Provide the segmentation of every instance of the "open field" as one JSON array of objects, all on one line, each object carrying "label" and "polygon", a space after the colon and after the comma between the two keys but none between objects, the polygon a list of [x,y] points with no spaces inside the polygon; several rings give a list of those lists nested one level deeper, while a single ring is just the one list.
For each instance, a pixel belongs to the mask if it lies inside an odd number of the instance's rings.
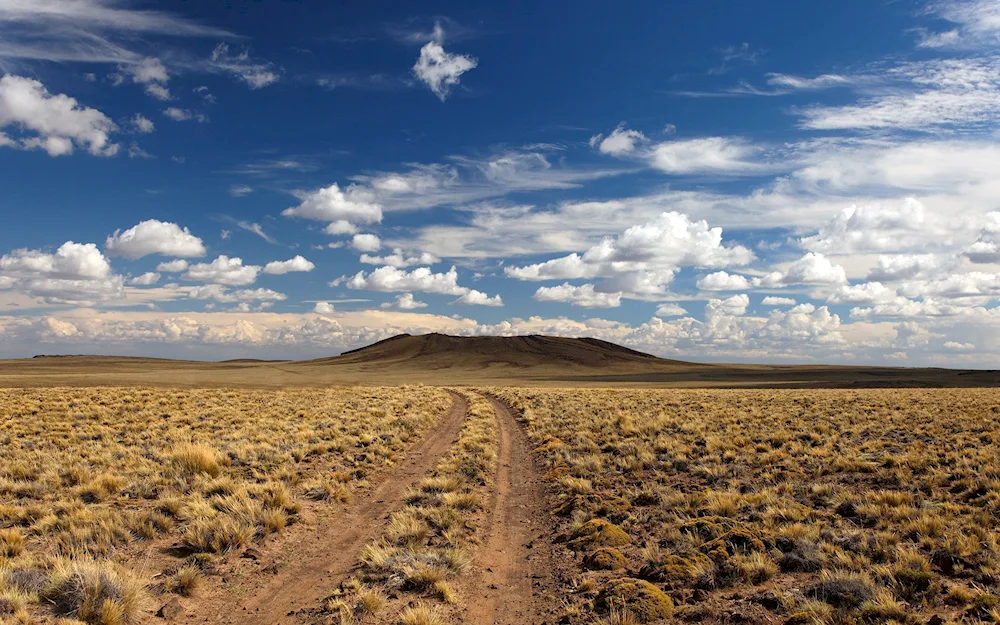
[{"label": "open field", "polygon": [[[989,389],[644,389],[436,386],[276,388],[114,387],[0,388],[0,622],[123,625],[141,622],[364,625],[522,624],[631,625],[638,623],[783,623],[789,625],[940,625],[947,622],[1000,622],[1000,549],[996,529],[1000,508],[1000,393]],[[329,367],[314,363],[224,363],[228,376],[267,366]],[[176,362],[149,361],[179,372]],[[623,360],[647,358],[617,352]]]},{"label": "open field", "polygon": [[453,401],[442,389],[401,387],[298,391],[170,390],[109,388],[0,390],[0,561],[0,619],[14,618],[19,622],[62,614],[90,622],[113,623],[131,622],[142,610],[142,594],[194,594],[205,575],[226,553],[239,552],[295,524],[311,505],[333,506],[350,500],[371,475],[392,464],[446,413]]},{"label": "open field", "polygon": [[990,390],[740,391],[627,391],[494,389],[520,413],[559,493],[551,511],[560,520],[555,540],[575,552],[579,577],[566,596],[566,621],[589,622],[598,615],[609,625],[666,620],[706,623],[899,623],[1000,621],[1000,550],[996,530],[1000,501],[1000,395]]}]

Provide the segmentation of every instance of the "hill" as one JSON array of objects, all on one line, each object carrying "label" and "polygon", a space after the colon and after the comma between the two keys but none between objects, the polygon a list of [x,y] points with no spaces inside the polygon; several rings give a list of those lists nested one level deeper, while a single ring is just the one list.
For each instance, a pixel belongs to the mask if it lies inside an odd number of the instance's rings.
[{"label": "hill", "polygon": [[1000,371],[809,365],[757,365],[703,364],[665,359],[594,338],[568,338],[536,335],[505,337],[488,336],[466,337],[432,334],[418,336],[403,334],[337,356],[305,361],[274,361],[247,359],[219,362],[203,362],[105,356],[72,356],[0,361],[0,387],[119,385],[209,387],[291,387],[364,384],[379,385],[408,384],[498,386],[803,388],[879,388],[1000,387]]},{"label": "hill", "polygon": [[524,369],[553,366],[574,368],[643,367],[670,365],[689,366],[703,366],[677,361],[665,360],[652,355],[594,338],[570,338],[536,335],[507,337],[493,336],[455,336],[432,333],[418,336],[406,334],[399,335],[362,348],[345,352],[338,357],[315,360],[304,364],[315,365],[401,367],[420,369],[433,369],[510,367]]}]

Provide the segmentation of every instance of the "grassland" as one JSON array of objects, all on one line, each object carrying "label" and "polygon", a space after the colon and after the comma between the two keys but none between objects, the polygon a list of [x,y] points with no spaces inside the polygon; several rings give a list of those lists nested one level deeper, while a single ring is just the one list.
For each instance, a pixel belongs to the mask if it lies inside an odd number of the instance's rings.
[{"label": "grassland", "polygon": [[[370,473],[391,462],[450,408],[453,400],[442,390],[416,387],[261,391],[247,390],[171,390],[140,388],[0,389],[0,595],[0,622],[83,622],[111,624],[134,622],[148,594],[195,594],[206,570],[227,553],[242,549],[295,523],[304,501],[330,505],[349,499]],[[172,553],[168,569],[150,568],[150,553]]]},{"label": "grassland", "polygon": [[563,622],[625,624],[666,620],[710,623],[865,624],[1000,621],[1000,550],[996,530],[1000,508],[1000,395],[990,390],[742,391],[652,391],[493,389],[519,412],[558,492],[556,540],[574,551],[579,573],[566,597]]}]

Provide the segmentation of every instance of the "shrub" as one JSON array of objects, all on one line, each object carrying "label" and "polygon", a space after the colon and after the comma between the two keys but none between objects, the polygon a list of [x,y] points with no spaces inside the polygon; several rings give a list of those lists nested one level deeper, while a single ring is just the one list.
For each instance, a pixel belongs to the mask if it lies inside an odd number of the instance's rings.
[{"label": "shrub", "polygon": [[50,603],[58,614],[75,618],[94,625],[118,625],[138,622],[142,596],[141,587],[133,576],[125,575],[111,564],[88,561],[60,561],[52,573],[41,597]]},{"label": "shrub", "polygon": [[674,609],[673,603],[669,596],[652,584],[644,580],[629,578],[622,578],[611,582],[598,594],[596,606],[600,611],[610,612],[614,609],[626,610],[642,623],[671,617]]}]

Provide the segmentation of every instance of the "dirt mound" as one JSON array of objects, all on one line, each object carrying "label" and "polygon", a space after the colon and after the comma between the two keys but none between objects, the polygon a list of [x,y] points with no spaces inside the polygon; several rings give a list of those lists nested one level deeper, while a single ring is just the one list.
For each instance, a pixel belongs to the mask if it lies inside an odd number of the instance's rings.
[{"label": "dirt mound", "polygon": [[681,364],[594,338],[567,338],[537,335],[508,337],[488,336],[464,337],[432,333],[418,336],[406,334],[396,336],[363,348],[346,352],[338,357],[311,361],[316,364],[391,365],[437,369],[499,366],[521,368],[548,366],[598,368],[621,365],[634,365]]}]

